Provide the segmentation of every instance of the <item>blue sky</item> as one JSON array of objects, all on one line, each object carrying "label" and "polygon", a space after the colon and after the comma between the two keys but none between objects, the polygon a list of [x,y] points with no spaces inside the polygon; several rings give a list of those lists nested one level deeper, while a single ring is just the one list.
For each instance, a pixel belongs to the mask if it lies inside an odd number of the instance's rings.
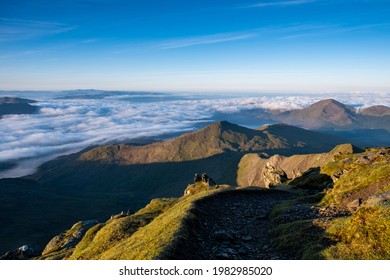
[{"label": "blue sky", "polygon": [[84,88],[127,90],[226,92],[352,92],[357,91],[390,92],[390,1],[386,0],[256,0],[233,1],[201,0],[194,1],[174,0],[59,0],[55,1],[37,0],[2,0],[0,4],[0,89],[11,90],[54,90]]}]

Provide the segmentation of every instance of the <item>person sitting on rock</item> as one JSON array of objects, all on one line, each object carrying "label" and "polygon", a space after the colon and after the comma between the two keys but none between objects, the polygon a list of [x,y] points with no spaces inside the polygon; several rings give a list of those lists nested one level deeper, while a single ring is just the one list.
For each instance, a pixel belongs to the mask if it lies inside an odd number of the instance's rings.
[{"label": "person sitting on rock", "polygon": [[201,176],[199,174],[195,173],[194,180],[195,185],[197,182],[201,182],[202,180]]},{"label": "person sitting on rock", "polygon": [[202,181],[203,182],[207,184],[209,184],[209,178],[207,174],[206,173],[202,173],[201,179]]}]

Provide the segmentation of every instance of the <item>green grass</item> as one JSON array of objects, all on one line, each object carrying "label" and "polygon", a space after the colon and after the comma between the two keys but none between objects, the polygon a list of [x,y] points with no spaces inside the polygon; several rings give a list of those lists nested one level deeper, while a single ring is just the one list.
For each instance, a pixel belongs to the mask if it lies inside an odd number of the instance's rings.
[{"label": "green grass", "polygon": [[143,260],[158,259],[162,257],[164,253],[174,248],[171,247],[175,244],[176,237],[182,238],[186,235],[185,222],[193,218],[193,214],[189,211],[193,208],[193,202],[207,196],[222,190],[214,190],[199,193],[194,195],[181,198],[175,205],[163,213],[146,226],[141,228],[130,237],[119,242],[100,256],[100,259],[136,259]]},{"label": "green grass", "polygon": [[[274,208],[270,216],[276,225],[272,233],[275,246],[280,250],[297,259],[390,259],[390,203],[386,202],[372,206],[363,204],[361,208],[346,217],[338,218],[320,218],[314,217],[308,220],[301,220],[283,223],[283,216],[289,213],[289,209],[303,204],[323,207],[334,206],[338,208],[345,208],[345,204],[356,197],[362,197],[366,199],[371,196],[390,190],[390,169],[389,158],[378,157],[369,165],[356,161],[360,155],[342,154],[336,156],[336,161],[328,164],[321,168],[321,172],[330,176],[342,170],[347,170],[335,183],[333,189],[326,191],[319,195],[310,197],[302,197],[281,203]],[[373,153],[379,150],[371,149],[365,153]],[[352,161],[342,161],[347,158]]]},{"label": "green grass", "polygon": [[79,244],[75,248],[74,252],[70,258],[73,259],[98,259],[105,252],[122,240],[128,238],[140,228],[145,226],[150,223],[153,219],[172,206],[177,202],[177,198],[164,198],[160,199],[153,199],[147,206],[131,216],[123,215],[116,215],[104,224],[100,224],[90,229]]},{"label": "green grass", "polygon": [[322,230],[318,228],[314,225],[312,220],[300,220],[289,223],[282,224],[276,227],[271,233],[273,237],[272,241],[278,250],[286,254],[292,258],[301,259],[323,259],[321,252],[324,246],[320,239],[324,238]]},{"label": "green grass", "polygon": [[69,259],[139,259],[144,260],[161,258],[165,252],[169,251],[173,245],[176,238],[185,236],[186,232],[184,224],[194,216],[191,212],[194,202],[202,198],[226,190],[226,186],[219,189],[207,190],[189,196],[185,196],[179,199],[175,198],[165,199],[154,199],[147,206],[131,216],[119,215],[108,221],[104,224],[97,225],[89,230],[81,241],[76,247],[73,254]]},{"label": "green grass", "polygon": [[387,162],[375,162],[369,166],[360,164],[353,162],[348,164],[341,162],[334,162],[324,166],[320,171],[330,176],[336,173],[340,170],[348,169],[349,171],[341,176],[335,183],[332,191],[327,193],[321,203],[322,206],[331,205],[342,205],[344,200],[350,196],[375,185],[376,184],[380,192],[390,190],[390,181],[387,179],[390,178],[390,164]]},{"label": "green grass", "polygon": [[326,249],[322,253],[326,259],[367,259],[371,260],[378,259],[390,259],[390,210],[389,205],[385,206],[364,207],[360,209],[350,217],[346,218],[340,218],[333,221],[327,231],[329,238],[337,242],[337,244]]}]

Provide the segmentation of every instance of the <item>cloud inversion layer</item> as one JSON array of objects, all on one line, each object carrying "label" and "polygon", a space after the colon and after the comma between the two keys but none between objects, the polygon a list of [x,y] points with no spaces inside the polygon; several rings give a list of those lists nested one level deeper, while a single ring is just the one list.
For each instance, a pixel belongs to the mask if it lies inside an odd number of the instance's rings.
[{"label": "cloud inversion layer", "polygon": [[[144,95],[107,95],[100,99],[43,99],[37,104],[41,108],[38,114],[30,115],[8,115],[0,119],[0,163],[13,162],[18,165],[14,170],[0,171],[0,177],[17,176],[26,175],[34,171],[38,165],[59,155],[75,152],[93,145],[103,145],[109,143],[126,143],[136,139],[155,137],[174,133],[191,131],[199,127],[204,122],[211,122],[216,113],[226,113],[255,108],[276,109],[293,109],[302,108],[322,99],[329,98],[333,96],[276,96],[217,98],[199,97],[183,99],[183,97],[175,98],[171,96],[160,97]],[[390,94],[353,94],[340,96],[336,99],[347,104],[357,104],[357,106],[367,106],[379,104],[390,106]]]}]

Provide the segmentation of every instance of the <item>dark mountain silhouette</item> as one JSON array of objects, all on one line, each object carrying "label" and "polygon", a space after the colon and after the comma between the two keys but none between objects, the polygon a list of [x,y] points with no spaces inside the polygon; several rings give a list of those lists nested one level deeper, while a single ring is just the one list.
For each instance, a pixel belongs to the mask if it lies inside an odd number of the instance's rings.
[{"label": "dark mountain silhouette", "polygon": [[37,106],[30,105],[30,103],[34,103],[37,101],[32,100],[13,97],[0,97],[0,118],[2,115],[13,114],[32,114],[36,112],[37,112],[38,108]]},{"label": "dark mountain silhouette", "polygon": [[37,101],[28,99],[13,97],[1,97],[0,95],[0,103],[15,104],[35,103]]}]

